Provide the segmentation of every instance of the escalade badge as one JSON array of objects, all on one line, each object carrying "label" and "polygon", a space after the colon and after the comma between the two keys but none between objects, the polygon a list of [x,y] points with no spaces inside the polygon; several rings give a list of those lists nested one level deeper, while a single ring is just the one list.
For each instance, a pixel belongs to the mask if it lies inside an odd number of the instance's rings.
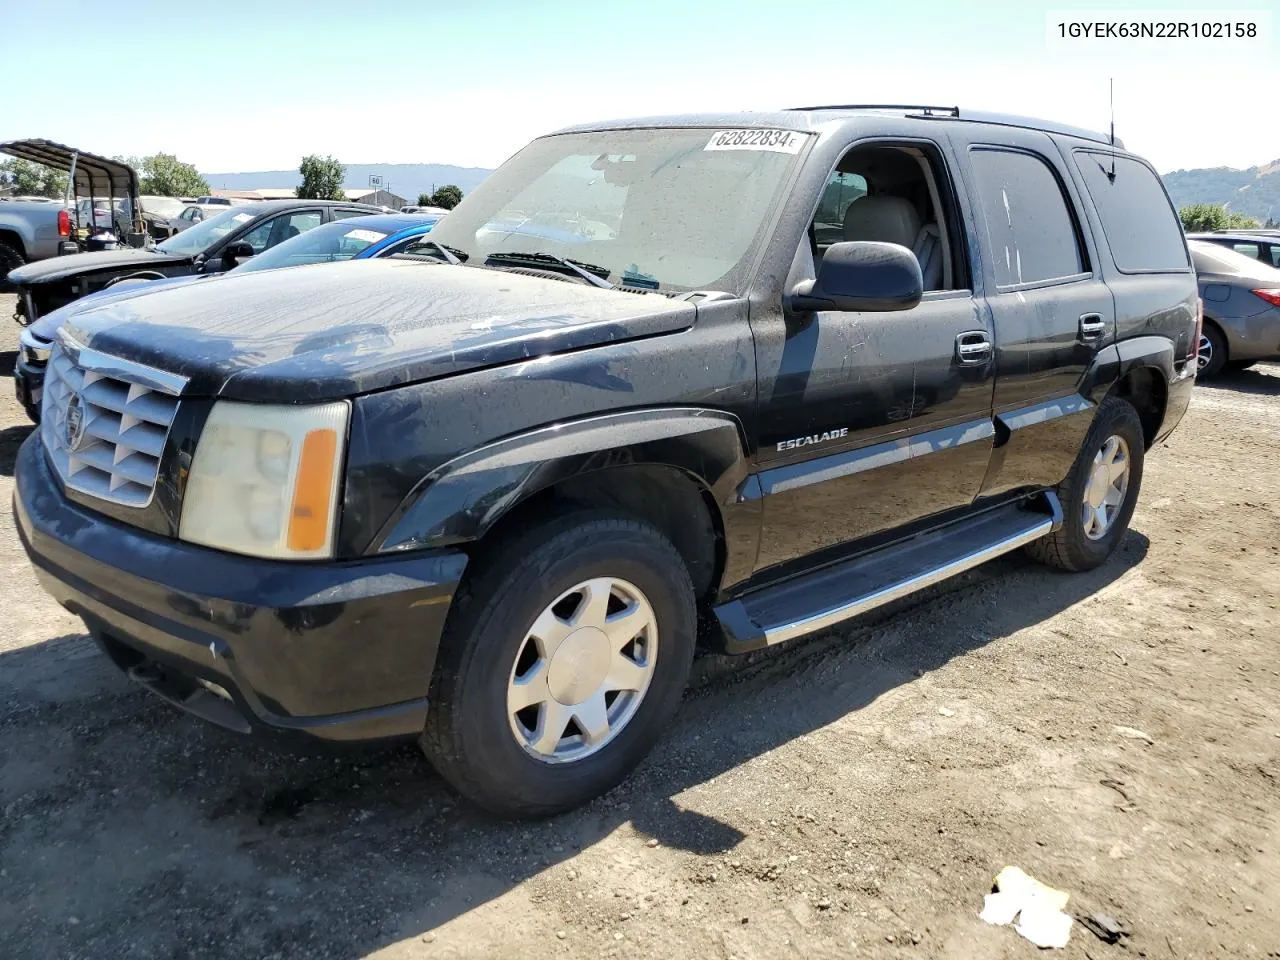
[{"label": "escalade badge", "polygon": [[79,450],[84,438],[86,425],[82,397],[77,393],[73,393],[70,399],[65,413],[64,426],[64,439],[69,450],[74,453]]},{"label": "escalade badge", "polygon": [[777,444],[777,452],[794,449],[808,445],[822,443],[846,437],[848,433],[848,427],[827,431],[820,434],[807,436],[779,442]]}]

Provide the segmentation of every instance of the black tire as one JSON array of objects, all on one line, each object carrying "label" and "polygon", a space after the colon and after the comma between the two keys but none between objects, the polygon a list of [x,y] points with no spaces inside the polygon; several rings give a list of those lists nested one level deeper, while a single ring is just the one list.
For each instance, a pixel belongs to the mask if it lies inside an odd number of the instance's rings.
[{"label": "black tire", "polygon": [[34,424],[39,425],[41,417],[40,407],[23,401],[22,406],[27,416]]},{"label": "black tire", "polygon": [[[463,796],[498,816],[520,818],[548,816],[580,806],[622,781],[649,751],[677,709],[690,673],[696,640],[696,613],[693,586],[682,558],[667,538],[649,524],[608,513],[583,511],[547,522],[494,545],[473,564],[451,611],[437,659],[421,746],[437,771]],[[654,613],[658,638],[654,673],[634,715],[610,742],[584,759],[553,764],[534,758],[515,739],[507,712],[507,687],[528,630],[540,613],[561,594],[595,575],[622,578],[642,590]]]},{"label": "black tire", "polygon": [[8,244],[0,243],[0,292],[8,292],[12,290],[12,286],[7,279],[8,273],[12,270],[25,265],[26,261],[21,253]]},{"label": "black tire", "polygon": [[[1107,397],[1099,407],[1088,435],[1067,478],[1056,490],[1064,513],[1064,523],[1058,531],[1029,545],[1026,549],[1030,556],[1041,562],[1060,569],[1077,572],[1093,569],[1106,562],[1125,535],[1140,492],[1144,461],[1145,443],[1141,422],[1136,410],[1128,401],[1117,397]],[[1127,485],[1119,510],[1105,533],[1096,540],[1086,535],[1083,511],[1096,457],[1113,435],[1123,439],[1128,448],[1129,471]]]},{"label": "black tire", "polygon": [[[1205,322],[1203,327],[1200,364],[1197,370],[1197,378],[1202,379],[1209,379],[1219,375],[1228,361],[1228,349],[1224,335],[1213,323]],[[1206,342],[1209,354],[1207,360],[1203,358]]]}]

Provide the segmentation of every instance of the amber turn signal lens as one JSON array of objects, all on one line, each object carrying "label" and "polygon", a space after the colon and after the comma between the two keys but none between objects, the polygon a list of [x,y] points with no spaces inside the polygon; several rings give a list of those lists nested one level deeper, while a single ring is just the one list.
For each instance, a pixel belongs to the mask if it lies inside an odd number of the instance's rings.
[{"label": "amber turn signal lens", "polygon": [[302,446],[289,523],[287,542],[292,551],[315,551],[324,547],[327,541],[338,442],[337,433],[332,428],[308,431]]}]

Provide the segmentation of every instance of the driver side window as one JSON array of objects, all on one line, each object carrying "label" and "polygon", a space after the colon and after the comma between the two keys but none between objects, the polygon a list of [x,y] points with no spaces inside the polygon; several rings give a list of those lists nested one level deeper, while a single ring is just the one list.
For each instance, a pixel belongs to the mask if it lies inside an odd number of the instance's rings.
[{"label": "driver side window", "polygon": [[925,292],[969,289],[969,272],[965,264],[954,199],[941,157],[931,146],[917,143],[903,144],[876,143],[853,147],[843,156],[828,179],[809,231],[809,242],[816,271],[828,247],[839,242],[868,241],[895,243],[912,251],[920,264]]}]

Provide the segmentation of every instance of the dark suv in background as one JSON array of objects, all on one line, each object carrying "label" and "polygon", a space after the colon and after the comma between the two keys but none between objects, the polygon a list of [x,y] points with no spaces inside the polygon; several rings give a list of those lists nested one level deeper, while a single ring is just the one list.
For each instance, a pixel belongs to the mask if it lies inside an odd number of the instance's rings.
[{"label": "dark suv in background", "polygon": [[[233,729],[278,728],[338,741],[417,736],[434,765],[463,794],[501,814],[542,815],[576,806],[614,785],[647,753],[678,706],[698,640],[746,653],[821,630],[1017,548],[1066,571],[1102,565],[1122,541],[1141,488],[1145,455],[1180,422],[1195,382],[1200,300],[1179,221],[1154,169],[1108,137],[1040,121],[935,108],[834,106],[749,114],[660,118],[585,125],[537,139],[492,174],[434,229],[422,255],[273,271],[159,291],[78,314],[63,327],[49,363],[41,429],[21,446],[16,465],[16,525],[44,587],[86,622],[111,660],[135,680],[188,711]],[[574,221],[539,224],[543,210],[574,210]]]}]

